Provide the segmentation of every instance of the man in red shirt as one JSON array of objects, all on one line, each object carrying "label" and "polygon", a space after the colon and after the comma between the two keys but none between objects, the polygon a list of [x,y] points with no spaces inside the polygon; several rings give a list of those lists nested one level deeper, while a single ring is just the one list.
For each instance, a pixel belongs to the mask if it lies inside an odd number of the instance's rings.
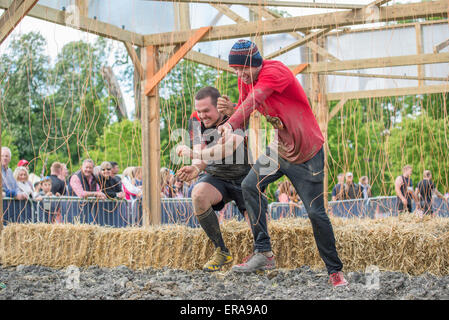
[{"label": "man in red shirt", "polygon": [[277,131],[274,142],[267,149],[266,153],[260,156],[242,183],[242,190],[252,229],[254,240],[254,253],[241,264],[231,268],[236,272],[249,272],[275,268],[274,256],[271,250],[271,241],[268,233],[266,216],[268,203],[264,191],[269,184],[286,175],[293,184],[307,211],[311,222],[317,247],[330,276],[329,280],[335,286],[347,285],[342,272],[343,265],[337,254],[333,229],[324,207],[323,185],[324,175],[324,156],[323,147],[324,139],[318,124],[309,104],[305,93],[299,82],[287,66],[278,61],[263,60],[255,44],[247,40],[239,40],[232,48],[229,55],[229,66],[235,70],[238,77],[239,99],[235,113],[232,102],[227,99],[218,99],[218,110],[228,110],[232,115],[227,122],[218,128],[219,132],[225,136],[233,130],[244,128],[254,110],[261,112]]}]

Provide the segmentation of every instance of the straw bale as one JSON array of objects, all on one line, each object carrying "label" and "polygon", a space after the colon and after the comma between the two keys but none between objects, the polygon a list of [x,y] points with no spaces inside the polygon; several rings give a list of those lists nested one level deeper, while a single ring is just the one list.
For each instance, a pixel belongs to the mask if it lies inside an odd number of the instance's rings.
[{"label": "straw bale", "polygon": [[[124,265],[134,269],[141,269],[149,267],[160,268],[165,267],[189,270],[200,269],[214,251],[213,245],[201,229],[194,229],[180,225],[166,225],[147,228],[109,228],[90,225],[52,224],[10,224],[3,229],[0,241],[0,262],[5,265],[34,264],[62,268],[71,265],[83,266],[96,265],[103,267],[113,267]],[[421,218],[411,215],[402,215],[398,217],[391,217],[372,220],[355,218],[347,219],[331,217],[338,253],[344,265],[344,271],[363,271],[367,266],[376,265],[381,270],[399,271],[415,275],[427,272],[438,275],[449,275],[449,218]],[[268,225],[278,268],[291,269],[306,265],[314,269],[321,269],[325,267],[316,247],[310,220],[301,218],[288,218],[276,221],[272,219]],[[234,264],[239,262],[253,251],[253,239],[248,223],[232,220],[224,222],[221,226],[224,240],[234,259]],[[223,269],[230,270],[231,264]]]}]

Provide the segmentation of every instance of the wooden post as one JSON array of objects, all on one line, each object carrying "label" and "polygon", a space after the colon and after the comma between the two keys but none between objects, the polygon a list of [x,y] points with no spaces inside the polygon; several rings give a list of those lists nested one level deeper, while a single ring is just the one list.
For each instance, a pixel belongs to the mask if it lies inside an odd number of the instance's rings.
[{"label": "wooden post", "polygon": [[75,3],[75,4],[78,9],[78,13],[79,11],[80,16],[84,17],[88,17],[88,12],[89,0],[76,0]]},{"label": "wooden post", "polygon": [[[250,131],[249,138],[249,145],[250,151],[254,161],[256,161],[259,157],[263,151],[261,141],[262,136],[261,133],[261,115],[259,111],[255,110],[250,117],[249,122],[249,127]],[[263,58],[263,40],[262,36],[256,36],[251,38],[251,39],[257,46],[260,53]],[[257,21],[261,19],[261,16],[257,12],[250,10],[250,21]]]},{"label": "wooden post", "polygon": [[141,86],[141,113],[142,135],[142,152],[143,182],[143,198],[142,200],[143,226],[157,225],[161,223],[160,177],[160,113],[158,89],[158,85],[154,86],[147,96],[145,93],[146,82],[156,74],[158,66],[158,60],[157,47],[153,46],[148,46],[142,49],[142,62],[145,72],[145,77]]},{"label": "wooden post", "polygon": [[[417,23],[416,25],[415,23],[416,42],[417,54],[423,54],[423,46],[422,29],[421,24]],[[421,64],[417,66],[418,70],[418,78],[423,78],[425,75],[425,66]],[[420,79],[419,81],[418,79],[418,86],[423,86],[424,84],[424,80]]]},{"label": "wooden post", "polygon": [[[324,201],[326,212],[328,212],[328,165],[327,161],[328,151],[328,147],[327,130],[329,114],[327,98],[327,84],[325,75],[321,75],[317,73],[313,73],[311,78],[311,98],[312,108],[321,130],[325,141],[323,146],[324,150],[324,176],[323,187]],[[312,61],[315,63],[319,61],[322,57],[318,53],[314,52],[312,54]],[[318,39],[322,41],[324,39]],[[321,43],[316,43],[319,45]]]}]

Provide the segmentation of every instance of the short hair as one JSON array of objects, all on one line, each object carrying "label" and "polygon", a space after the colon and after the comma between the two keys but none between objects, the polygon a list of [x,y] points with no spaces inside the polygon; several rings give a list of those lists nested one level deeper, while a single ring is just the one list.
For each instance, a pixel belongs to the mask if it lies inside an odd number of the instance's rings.
[{"label": "short hair", "polygon": [[211,99],[212,104],[216,107],[218,98],[221,96],[219,91],[216,88],[208,86],[209,87],[205,87],[199,90],[195,96],[195,100],[200,100],[210,97]]},{"label": "short hair", "polygon": [[430,178],[431,176],[431,171],[429,170],[424,170],[423,175],[424,178]]},{"label": "short hair", "polygon": [[14,170],[13,175],[14,179],[17,181],[20,171],[25,171],[27,174],[28,177],[28,169],[26,167],[20,166],[18,167]]},{"label": "short hair", "polygon": [[58,162],[53,162],[50,169],[53,172],[61,172],[62,168],[63,168],[62,163]]},{"label": "short hair", "polygon": [[406,165],[402,168],[402,172],[404,172],[408,169],[412,169],[412,166],[410,165]]},{"label": "short hair", "polygon": [[111,163],[107,161],[105,161],[101,163],[100,167],[101,169],[105,169],[111,167],[112,167]]},{"label": "short hair", "polygon": [[82,165],[83,165],[88,162],[92,164],[94,166],[95,165],[93,160],[91,159],[85,159],[84,161],[83,159]]},{"label": "short hair", "polygon": [[4,145],[1,149],[2,153],[4,149],[6,151],[8,152],[10,157],[12,156],[12,154],[10,148],[9,148],[5,146]]},{"label": "short hair", "polygon": [[109,162],[113,168],[119,165],[118,164],[118,163],[114,161],[111,161]]},{"label": "short hair", "polygon": [[338,177],[342,177],[346,175],[344,173],[340,173],[336,176]]}]

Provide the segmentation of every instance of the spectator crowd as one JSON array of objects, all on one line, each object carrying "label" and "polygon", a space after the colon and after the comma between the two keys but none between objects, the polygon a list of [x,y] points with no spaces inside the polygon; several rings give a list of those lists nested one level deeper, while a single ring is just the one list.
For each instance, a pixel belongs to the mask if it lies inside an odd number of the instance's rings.
[{"label": "spectator crowd", "polygon": [[[7,147],[1,147],[2,185],[3,196],[20,200],[32,200],[41,201],[42,197],[61,196],[69,196],[82,198],[93,197],[100,199],[120,199],[133,200],[142,198],[142,167],[126,167],[120,175],[120,169],[118,163],[105,161],[96,166],[93,160],[87,159],[83,161],[79,170],[70,175],[65,163],[53,162],[50,168],[50,175],[41,177],[29,172],[29,162],[25,160],[19,160],[14,171],[10,168],[11,156],[11,150]],[[161,168],[161,198],[183,198],[190,197],[194,183],[188,184],[177,179],[173,171],[166,168]]]},{"label": "spectator crowd", "polygon": [[[51,164],[49,176],[40,177],[28,171],[29,162],[23,159],[19,161],[14,171],[10,168],[11,150],[7,147],[2,147],[1,151],[2,183],[3,196],[20,200],[29,199],[39,201],[44,197],[59,196],[72,196],[81,198],[94,197],[98,199],[120,199],[133,200],[142,198],[142,167],[126,167],[120,175],[120,169],[118,163],[105,161],[96,166],[93,160],[89,159],[84,160],[79,170],[70,175],[65,163],[55,162]],[[409,165],[405,165],[402,174],[395,179],[395,190],[399,211],[407,211],[412,212],[412,201],[414,201],[419,212],[425,214],[432,213],[432,197],[439,197],[448,202],[449,194],[444,195],[438,191],[432,180],[432,173],[428,170],[423,171],[423,177],[414,190],[411,176],[414,169]],[[361,176],[356,184],[352,171],[338,174],[336,183],[332,190],[331,197],[332,201],[360,199],[367,199],[373,197],[370,182],[367,176]],[[198,178],[188,183],[181,181],[172,170],[163,167],[160,172],[161,180],[160,191],[161,198],[190,198],[194,186]],[[287,179],[278,184],[275,194],[275,201],[284,203],[301,204],[301,200],[291,182]]]}]

